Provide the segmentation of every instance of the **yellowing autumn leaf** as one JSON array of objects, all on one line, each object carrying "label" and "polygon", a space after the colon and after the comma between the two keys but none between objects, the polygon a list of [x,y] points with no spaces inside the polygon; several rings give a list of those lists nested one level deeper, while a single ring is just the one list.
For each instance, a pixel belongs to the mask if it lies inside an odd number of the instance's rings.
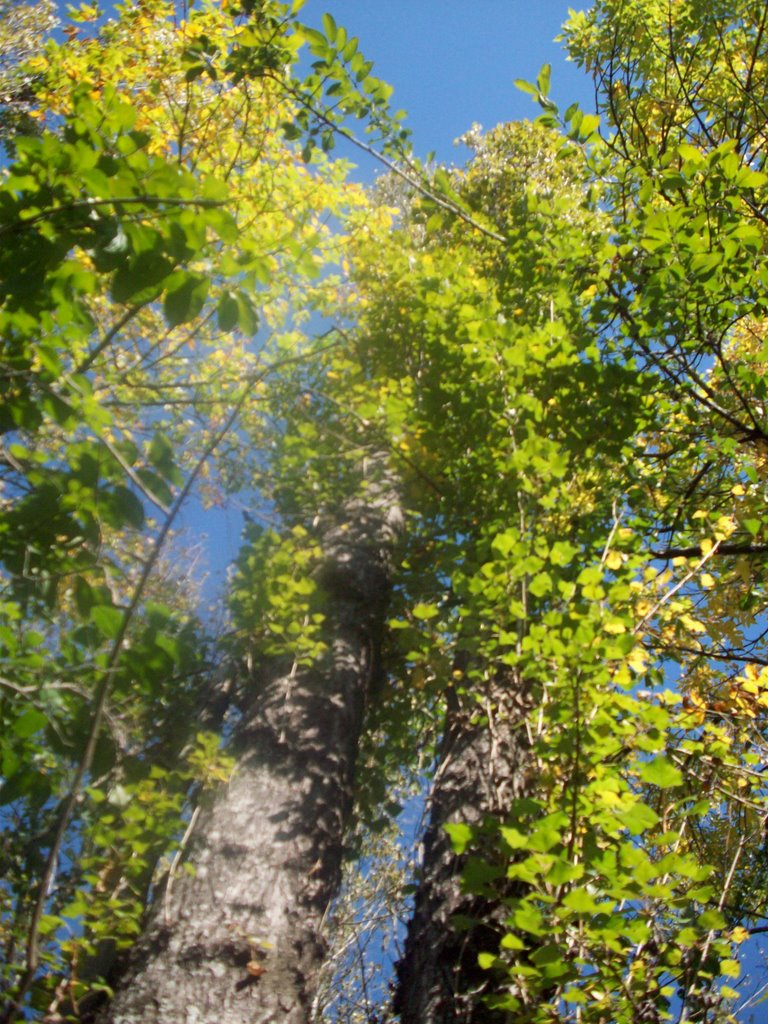
[{"label": "yellowing autumn leaf", "polygon": [[632,670],[637,673],[643,673],[647,668],[648,658],[647,653],[644,648],[640,646],[636,646],[631,651],[627,659],[627,663]]},{"label": "yellowing autumn leaf", "polygon": [[724,539],[730,537],[736,529],[736,523],[733,516],[726,515],[720,517],[715,524],[715,535],[718,540]]},{"label": "yellowing autumn leaf", "polygon": [[706,631],[706,626],[700,621],[687,614],[685,614],[680,617],[680,622],[683,627],[695,633],[701,633]]},{"label": "yellowing autumn leaf", "polygon": [[610,551],[605,560],[606,566],[611,570],[616,570],[622,567],[623,561],[623,557],[619,551]]}]

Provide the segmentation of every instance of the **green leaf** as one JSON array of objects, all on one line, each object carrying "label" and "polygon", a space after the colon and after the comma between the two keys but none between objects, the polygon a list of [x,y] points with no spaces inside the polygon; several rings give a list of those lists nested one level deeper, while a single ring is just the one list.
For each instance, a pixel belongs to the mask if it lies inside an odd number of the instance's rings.
[{"label": "green leaf", "polygon": [[579,126],[579,134],[580,138],[585,140],[589,139],[598,128],[600,123],[600,116],[595,114],[585,114],[583,117]]},{"label": "green leaf", "polygon": [[46,727],[48,720],[46,715],[34,708],[29,708],[22,713],[15,721],[12,727],[12,731],[14,735],[20,738],[27,738]]},{"label": "green leaf", "polygon": [[200,313],[206,301],[210,280],[202,274],[183,271],[178,271],[170,277],[163,303],[164,314],[167,324],[171,327],[190,321]]},{"label": "green leaf", "polygon": [[583,863],[578,863],[574,864],[564,859],[560,859],[555,861],[549,869],[547,873],[547,881],[553,885],[561,885],[567,882],[575,881],[583,877],[585,869]]},{"label": "green leaf", "polygon": [[537,597],[541,598],[551,593],[553,589],[553,582],[549,573],[544,572],[538,574],[531,579],[529,583],[529,589],[530,593]]},{"label": "green leaf", "polygon": [[633,835],[638,835],[650,828],[654,827],[659,821],[659,816],[654,810],[644,803],[638,801],[629,808],[617,810],[616,817]]},{"label": "green leaf", "polygon": [[112,299],[118,303],[125,303],[142,293],[157,293],[160,289],[160,284],[174,270],[174,261],[164,254],[150,251],[140,253],[129,263],[117,269],[113,277],[111,291]]},{"label": "green leaf", "polygon": [[697,165],[705,163],[706,159],[705,155],[696,147],[686,143],[678,145],[678,152],[681,158],[687,163],[692,163]]},{"label": "green leaf", "polygon": [[551,64],[544,64],[541,69],[537,78],[536,85],[537,91],[545,96],[549,95],[551,78]]},{"label": "green leaf", "polygon": [[259,319],[253,301],[242,290],[234,293],[229,293],[226,302],[222,301],[219,307],[219,316],[225,316],[224,322],[232,325],[226,329],[233,330],[236,326],[245,336],[252,336],[258,331]]},{"label": "green leaf", "polygon": [[697,919],[697,923],[699,927],[705,930],[718,930],[726,927],[726,921],[723,915],[720,911],[713,909],[709,909],[700,914]]},{"label": "green leaf", "polygon": [[436,617],[439,613],[438,605],[419,602],[412,608],[412,616],[418,620],[427,620]]},{"label": "green leaf", "polygon": [[527,849],[529,844],[529,836],[512,827],[505,826],[501,826],[499,831],[505,841],[511,849]]},{"label": "green leaf", "polygon": [[562,901],[565,906],[577,913],[582,913],[591,914],[609,911],[614,905],[598,898],[586,888],[574,888],[564,895]]},{"label": "green leaf", "polygon": [[520,90],[532,96],[536,97],[539,92],[538,86],[523,79],[514,79],[514,85]]},{"label": "green leaf", "polygon": [[473,838],[474,834],[473,830],[470,826],[460,823],[449,823],[443,826],[451,841],[454,852],[459,855],[463,854]]},{"label": "green leaf", "polygon": [[684,780],[681,771],[672,764],[666,756],[660,755],[648,762],[642,762],[639,767],[638,774],[643,781],[661,788],[669,788],[681,785]]},{"label": "green leaf", "polygon": [[516,929],[538,936],[546,934],[546,927],[542,913],[538,908],[529,904],[523,903],[512,913],[512,923]]},{"label": "green leaf", "polygon": [[219,330],[223,332],[230,332],[239,324],[239,306],[236,296],[229,292],[225,292],[221,297],[217,305],[217,322]]},{"label": "green leaf", "polygon": [[550,551],[549,558],[553,565],[563,567],[571,563],[574,558],[579,552],[579,548],[569,542],[563,541],[559,541],[554,544]]},{"label": "green leaf", "polygon": [[183,479],[175,459],[175,452],[173,444],[163,431],[157,430],[154,435],[148,450],[148,458],[151,465],[160,473],[163,478],[171,483],[180,484]]},{"label": "green leaf", "polygon": [[338,29],[335,21],[331,14],[325,12],[322,16],[323,29],[328,40],[331,44],[335,44],[337,36]]},{"label": "green leaf", "polygon": [[120,609],[112,606],[102,605],[95,605],[90,612],[90,619],[102,635],[109,640],[115,639],[118,635],[123,624],[124,614]]},{"label": "green leaf", "polygon": [[104,519],[112,525],[119,527],[127,525],[137,530],[141,530],[145,522],[145,514],[143,505],[135,493],[124,485],[116,485],[108,494],[109,500],[108,505],[102,504]]}]

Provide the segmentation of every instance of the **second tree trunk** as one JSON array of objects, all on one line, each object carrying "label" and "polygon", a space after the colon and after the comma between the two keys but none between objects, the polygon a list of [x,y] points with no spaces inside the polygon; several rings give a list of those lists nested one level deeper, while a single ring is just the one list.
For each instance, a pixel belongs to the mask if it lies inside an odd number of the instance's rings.
[{"label": "second tree trunk", "polygon": [[[472,694],[449,694],[442,750],[432,792],[430,821],[425,838],[423,864],[403,957],[398,965],[398,986],[394,1005],[404,1024],[502,1024],[506,1014],[492,1012],[482,998],[492,992],[492,976],[478,965],[479,952],[497,953],[507,911],[499,889],[505,885],[496,881],[491,896],[467,891],[461,878],[471,856],[482,858],[482,831],[491,821],[502,821],[511,801],[530,792],[530,746],[525,723],[529,704],[525,686],[510,672],[488,684],[484,699],[480,704]],[[468,825],[477,831],[479,841],[460,857],[456,854],[445,826],[452,823]]]}]

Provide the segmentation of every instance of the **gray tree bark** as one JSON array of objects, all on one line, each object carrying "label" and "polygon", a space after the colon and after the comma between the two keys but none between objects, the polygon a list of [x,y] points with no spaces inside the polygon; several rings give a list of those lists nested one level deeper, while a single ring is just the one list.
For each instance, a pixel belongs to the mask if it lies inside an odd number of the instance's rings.
[{"label": "gray tree bark", "polygon": [[321,526],[324,561],[320,581],[326,595],[327,661],[312,669],[266,673],[238,732],[239,761],[233,777],[198,824],[189,859],[196,874],[178,873],[164,907],[158,906],[134,951],[111,1004],[99,1019],[106,1024],[307,1024],[324,951],[321,923],[340,880],[343,835],[351,806],[356,754],[385,615],[390,584],[390,554],[402,519],[395,487],[387,480],[373,486]]},{"label": "gray tree bark", "polygon": [[[462,886],[462,872],[470,856],[483,854],[482,842],[458,857],[443,826],[460,822],[481,829],[490,820],[503,820],[511,799],[530,794],[532,787],[530,746],[525,721],[530,705],[525,685],[510,672],[488,684],[484,702],[479,704],[471,695],[450,693],[440,758],[431,796],[430,822],[425,837],[422,869],[403,956],[397,966],[398,982],[394,1007],[403,1024],[504,1024],[506,1013],[495,1013],[484,1004],[483,997],[493,992],[493,977],[478,965],[479,952],[497,953],[507,911],[504,904],[505,882],[503,876],[485,893],[466,892]],[[499,856],[488,849],[489,859]]]}]

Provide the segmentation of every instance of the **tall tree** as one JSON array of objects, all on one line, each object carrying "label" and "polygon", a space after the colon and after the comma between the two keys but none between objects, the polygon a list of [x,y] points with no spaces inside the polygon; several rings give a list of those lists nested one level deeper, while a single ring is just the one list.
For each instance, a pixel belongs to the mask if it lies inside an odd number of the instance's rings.
[{"label": "tall tree", "polygon": [[[759,267],[762,175],[755,93],[764,60],[764,8],[753,5],[706,6],[600,5],[570,22],[572,50],[595,71],[603,106],[617,132],[603,145],[593,135],[598,120],[571,109],[564,125],[572,142],[591,143],[594,176],[609,185],[601,201],[614,211],[615,242],[597,251],[596,278],[585,291],[589,312],[583,326],[598,345],[603,368],[618,359],[655,401],[636,421],[640,433],[602,485],[614,511],[606,508],[599,564],[583,566],[576,580],[588,602],[578,616],[581,650],[567,651],[576,624],[557,618],[544,581],[546,640],[535,635],[536,608],[526,608],[528,650],[536,660],[560,646],[540,695],[562,693],[549,707],[539,705],[540,739],[534,748],[540,778],[553,789],[527,792],[536,802],[510,800],[494,853],[476,822],[478,788],[460,830],[446,820],[439,773],[434,813],[452,835],[458,859],[451,865],[444,841],[435,843],[434,881],[427,860],[422,890],[427,924],[450,871],[466,895],[463,909],[454,899],[457,951],[471,951],[473,928],[461,911],[479,898],[479,924],[487,928],[500,906],[509,932],[478,957],[487,974],[466,972],[459,952],[438,972],[423,971],[424,945],[416,939],[402,967],[401,1005],[406,1020],[486,1019],[491,1006],[516,1019],[664,1020],[674,993],[682,1002],[682,1019],[714,1019],[733,990],[716,975],[739,976],[732,952],[746,934],[741,924],[760,918],[762,877],[761,794],[754,771],[764,747],[758,708],[764,671],[759,641],[764,634],[762,584],[752,576],[764,555],[762,518],[749,497],[763,436],[760,341],[764,286]],[[681,698],[647,689],[640,703],[624,693],[630,667],[651,684],[674,678]],[[612,616],[601,625],[603,661],[590,664],[599,637],[588,624],[596,599]],[[558,124],[544,75],[529,87],[546,109],[544,123]],[[619,437],[609,415],[599,420],[605,437]],[[717,807],[701,793],[701,778],[719,795]],[[625,376],[620,401],[631,403],[631,377]],[[626,919],[616,902],[622,891],[631,909]],[[627,737],[627,714],[635,717],[636,739]],[[599,804],[615,807],[612,826]],[[682,715],[665,709],[683,697]],[[547,533],[536,523],[540,548]],[[684,913],[674,908],[687,892]]]},{"label": "tall tree", "polygon": [[[244,441],[258,442],[262,395],[276,368],[305,358],[292,316],[298,279],[308,284],[338,253],[323,219],[361,201],[359,190],[342,185],[346,168],[284,141],[295,112],[284,74],[300,44],[299,27],[283,4],[262,4],[251,23],[208,5],[181,17],[170,3],[129,8],[94,34],[88,28],[97,11],[84,7],[66,45],[52,47],[25,63],[38,88],[31,116],[44,125],[40,138],[16,140],[18,158],[2,181],[2,326],[4,460],[2,730],[4,1022],[30,1012],[64,1015],[90,1012],[89,994],[102,983],[115,951],[133,942],[158,879],[184,832],[184,817],[200,818],[195,805],[234,764],[199,727],[212,724],[210,650],[193,610],[158,572],[181,507],[202,480],[209,499],[258,475],[260,458]],[[324,528],[325,560],[361,587],[368,600],[353,631],[350,609],[334,591],[333,684],[347,700],[346,710],[314,692],[303,694],[329,725],[328,746],[313,745],[315,780],[333,764],[327,791],[304,794],[307,801],[334,807],[324,852],[318,845],[315,909],[332,887],[350,780],[351,758],[386,575],[384,534],[369,508],[348,504],[350,536],[370,535],[374,550],[344,549],[329,520]],[[250,704],[238,751],[246,757],[246,736],[265,747],[270,728]],[[276,670],[264,692],[293,691],[296,675]],[[272,764],[276,816],[286,777]],[[283,863],[283,877],[295,888],[296,868]],[[296,964],[286,972],[298,976],[301,951],[288,943]],[[342,733],[350,748],[342,754],[330,746]],[[306,743],[293,759],[309,761]],[[261,755],[262,784],[270,763]]]},{"label": "tall tree", "polygon": [[[489,226],[481,240],[462,222],[423,229],[430,212],[416,205],[403,238],[389,244],[386,273],[365,274],[370,263],[362,259],[364,358],[369,373],[380,374],[379,408],[389,422],[418,517],[412,538],[414,571],[405,584],[416,607],[405,613],[413,625],[401,633],[414,675],[426,675],[432,697],[448,702],[442,761],[437,771],[422,881],[401,977],[399,1007],[405,1020],[483,1019],[491,1012],[480,996],[494,984],[477,960],[500,942],[516,885],[492,887],[506,873],[498,832],[516,798],[538,796],[538,763],[527,712],[542,703],[552,652],[543,659],[540,646],[557,622],[552,588],[578,576],[576,554],[602,550],[613,519],[614,490],[607,484],[640,412],[635,375],[611,360],[598,363],[582,318],[582,290],[563,288],[562,280],[588,282],[599,264],[601,226],[580,160],[555,134],[529,126],[510,126],[476,142],[479,151],[469,170],[449,186],[477,222]],[[627,404],[610,408],[610,394],[622,386]],[[368,399],[360,413],[371,418],[376,408]],[[594,431],[598,421],[605,428],[598,447]]]},{"label": "tall tree", "polygon": [[[480,261],[452,240],[441,247],[440,211],[425,203],[412,222],[402,256],[390,248],[378,274],[364,274],[362,366],[379,382],[359,408],[363,418],[380,417],[408,477],[427,555],[403,586],[413,588],[403,627],[407,669],[434,700],[455,670],[462,681],[445,729],[446,767],[438,770],[423,878],[398,1001],[406,1020],[486,1019],[493,1010],[516,1020],[661,1020],[677,994],[686,1019],[709,1019],[733,992],[726,979],[739,975],[733,956],[750,920],[760,919],[762,867],[760,765],[763,585],[753,574],[764,554],[762,516],[756,505],[762,437],[762,232],[757,230],[764,180],[751,140],[759,136],[740,70],[762,69],[763,7],[666,11],[652,3],[631,10],[603,4],[573,22],[574,51],[620,86],[605,101],[611,111],[627,96],[625,132],[603,144],[595,133],[599,118],[571,108],[562,125],[601,188],[600,203],[613,213],[611,230],[591,237],[586,256],[562,225],[573,197],[553,202],[547,224],[516,247],[502,168],[486,168],[486,186],[474,195],[444,174],[440,187],[490,239],[507,243]],[[463,770],[476,750],[507,749],[498,777],[503,784],[530,744],[532,787],[495,820],[483,803],[492,760],[476,756],[474,787]],[[510,743],[505,699],[494,700],[503,664],[512,687],[534,696],[527,740]],[[524,319],[522,344],[508,323],[526,312],[523,296],[549,311],[551,337],[530,357],[532,328]],[[745,141],[708,138],[722,111],[736,111]],[[559,127],[545,72],[528,89],[543,103],[545,123]],[[724,78],[708,77],[696,61],[710,60],[701,38],[717,41]],[[558,374],[568,302],[575,360]],[[687,94],[682,69],[691,65],[691,81],[713,87],[704,105]],[[527,223],[543,205],[534,184],[520,205]],[[659,137],[645,101],[674,115]],[[558,248],[548,279],[541,236]],[[520,494],[543,511],[521,517]],[[446,826],[453,841],[453,859],[440,829]],[[522,441],[507,424],[523,422]],[[559,494],[552,477],[570,482]]]},{"label": "tall tree", "polygon": [[[169,880],[152,922],[132,951],[131,964],[104,1019],[117,1021],[172,1022],[184,1019],[192,1006],[199,1020],[307,1022],[325,952],[321,927],[331,899],[338,889],[343,842],[351,808],[355,765],[366,704],[380,663],[380,645],[389,594],[391,552],[401,521],[398,497],[385,466],[362,482],[363,492],[339,508],[321,511],[313,545],[301,552],[307,531],[295,525],[289,540],[277,546],[272,560],[296,579],[296,590],[307,604],[303,621],[271,619],[271,647],[258,651],[252,678],[240,680],[242,718],[230,749],[238,761],[231,779],[197,823],[187,862],[194,872]],[[265,545],[258,544],[247,556],[236,584],[242,606],[253,606],[259,573],[263,575]],[[286,609],[291,617],[297,614],[296,602],[287,602],[288,576],[278,598],[259,611]],[[300,648],[286,661],[279,626],[300,639]]]}]

